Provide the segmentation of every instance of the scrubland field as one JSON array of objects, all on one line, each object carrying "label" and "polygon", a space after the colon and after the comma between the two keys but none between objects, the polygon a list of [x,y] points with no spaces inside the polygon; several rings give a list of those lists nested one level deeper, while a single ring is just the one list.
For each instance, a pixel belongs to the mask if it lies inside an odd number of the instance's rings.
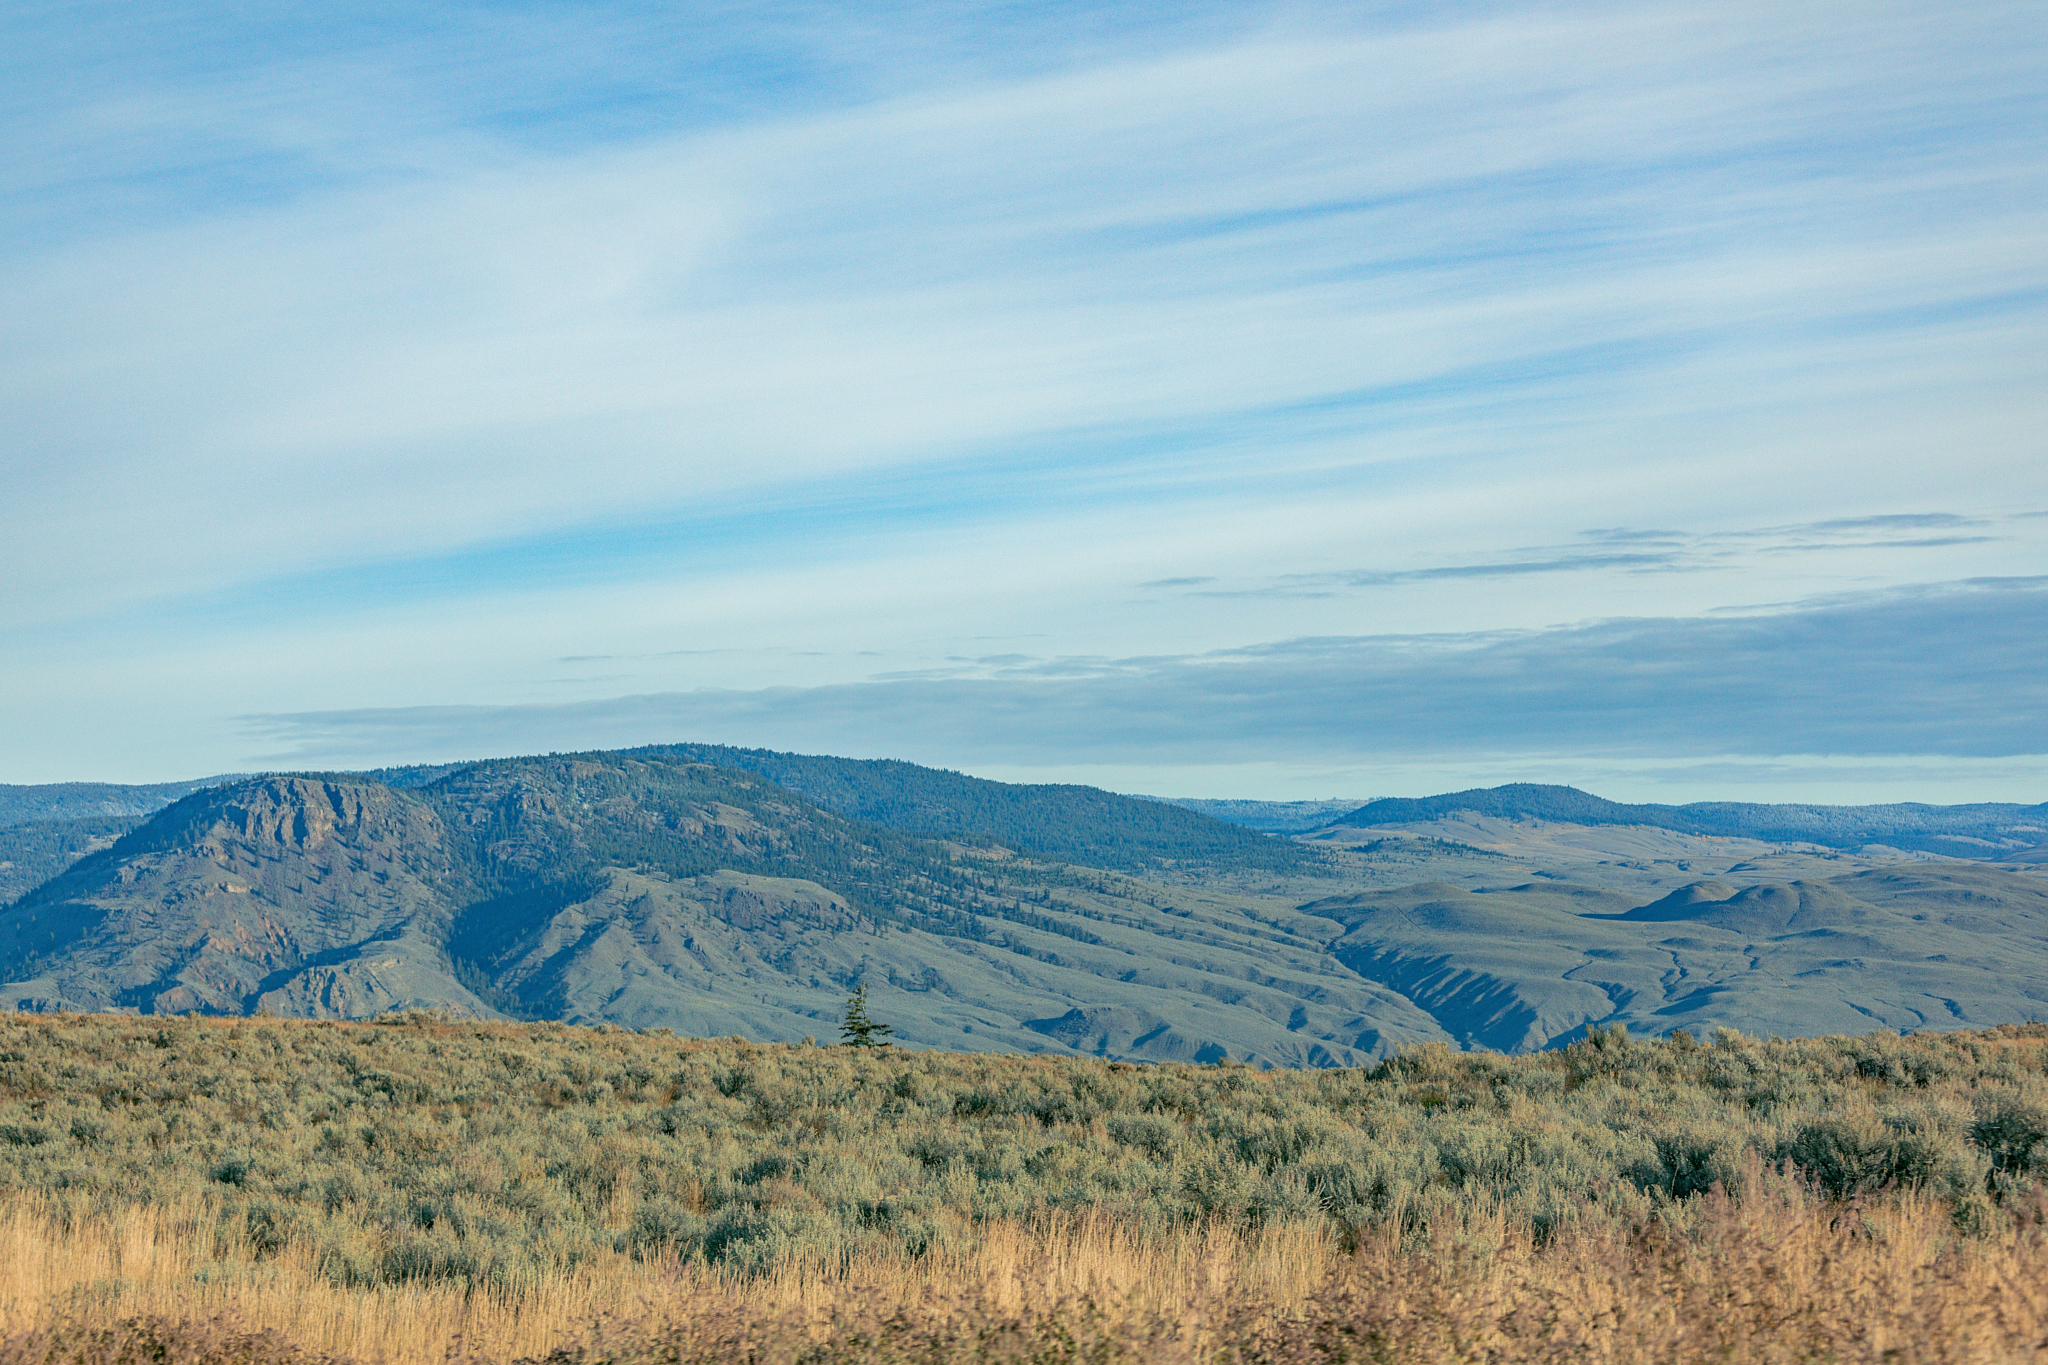
[{"label": "scrubland field", "polygon": [[565,1361],[1592,1361],[2025,1360],[2048,1354],[2048,1232],[2039,1182],[2048,1168],[2047,1027],[1930,1036],[1644,1043],[1611,1033],[1524,1058],[1424,1048],[1368,1070],[1302,1071],[752,1044],[547,1024],[485,1025],[416,1017],[374,1025],[19,1015],[0,1019],[0,1354],[7,1361],[561,1360]]}]

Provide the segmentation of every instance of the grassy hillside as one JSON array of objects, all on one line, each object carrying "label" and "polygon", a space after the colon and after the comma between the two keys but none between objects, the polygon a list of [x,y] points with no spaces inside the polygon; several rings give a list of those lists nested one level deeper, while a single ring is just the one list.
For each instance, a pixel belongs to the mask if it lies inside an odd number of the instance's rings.
[{"label": "grassy hillside", "polygon": [[2029,1200],[2048,1167],[2047,1027],[1925,1037],[1649,1044],[1603,1033],[1561,1051],[1517,1059],[1425,1049],[1365,1070],[1302,1072],[692,1041],[609,1030],[410,1021],[384,1024],[0,1017],[0,1190],[43,1193],[75,1212],[206,1198],[263,1244],[308,1246],[334,1282],[449,1281],[504,1286],[616,1252],[759,1269],[795,1253],[941,1249],[984,1221],[1087,1209],[1157,1230],[1217,1220],[1241,1228],[1310,1222],[1351,1243],[1385,1229],[1412,1236],[1489,1209],[1539,1229],[1575,1219],[1587,1204],[1632,1217],[1755,1177],[1751,1158],[1799,1164],[1833,1197],[1906,1186],[1948,1201],[1967,1224]]},{"label": "grassy hillside", "polygon": [[1977,862],[1913,862],[1822,880],[1745,887],[1703,879],[1646,904],[1642,895],[1548,879],[1468,890],[1439,882],[1335,896],[1308,903],[1301,910],[1342,925],[1329,950],[1346,966],[1422,1007],[1459,1044],[1512,1051],[1567,1042],[1588,1028],[1619,1023],[1642,1032],[1723,1027],[1788,1036],[1983,1025],[2048,1017],[2048,881]]}]

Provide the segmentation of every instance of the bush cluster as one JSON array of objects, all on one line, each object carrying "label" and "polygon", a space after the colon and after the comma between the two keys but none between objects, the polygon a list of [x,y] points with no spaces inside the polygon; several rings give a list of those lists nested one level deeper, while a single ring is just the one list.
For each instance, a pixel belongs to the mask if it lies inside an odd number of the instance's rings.
[{"label": "bush cluster", "polygon": [[1717,1183],[1737,1193],[1751,1154],[1801,1168],[1828,1197],[1912,1187],[1951,1202],[1964,1226],[1990,1218],[2048,1174],[2048,1025],[1909,1037],[1644,1042],[1601,1031],[1562,1050],[1521,1057],[1426,1048],[1367,1069],[1300,1071],[695,1040],[602,1027],[457,1023],[420,1016],[374,1024],[85,1016],[0,1017],[0,1189],[42,1192],[76,1215],[137,1203],[206,1202],[260,1247],[308,1244],[339,1284],[445,1280],[510,1289],[610,1252],[765,1269],[792,1255],[929,1250],[983,1220],[1092,1209],[1160,1228],[1208,1220],[1243,1228],[1322,1220],[1346,1241],[1389,1227],[1419,1237],[1490,1207],[1543,1232],[1594,1212],[1675,1219]]}]

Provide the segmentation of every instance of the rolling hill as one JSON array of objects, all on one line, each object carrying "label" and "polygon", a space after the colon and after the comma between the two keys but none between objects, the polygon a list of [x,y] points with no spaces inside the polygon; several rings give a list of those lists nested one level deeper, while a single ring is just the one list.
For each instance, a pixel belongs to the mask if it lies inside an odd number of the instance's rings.
[{"label": "rolling hill", "polygon": [[1329,823],[1354,827],[1391,827],[1431,823],[1462,812],[1512,820],[1537,820],[1588,826],[1646,826],[1685,833],[1784,842],[1807,842],[1841,850],[1877,845],[1956,858],[1992,858],[2028,852],[2048,845],[2048,803],[2030,806],[1998,803],[1939,806],[1910,803],[1864,806],[1838,806],[1712,802],[1680,805],[1616,803],[1568,786],[1513,784],[1415,799],[1377,799]]},{"label": "rolling hill", "polygon": [[[1673,886],[1682,858],[1643,868],[1585,860],[1548,874],[1432,836],[1312,850],[1169,805],[1079,788],[1010,786],[904,765],[677,746],[351,774],[267,776],[199,788],[149,816],[37,822],[50,863],[83,855],[0,911],[0,1008],[360,1018],[424,1007],[472,1017],[546,1018],[785,1041],[832,1035],[847,992],[867,984],[875,1013],[911,1045],[1194,1061],[1234,1058],[1284,1066],[1349,1065],[1427,1041],[1520,1052],[1565,1043],[1596,1026],[1805,1034],[1995,1025],[2048,1015],[2048,882],[1991,863],[1800,857],[1787,877],[1773,859],[1729,857]],[[1636,813],[1563,788],[1490,794],[1501,810],[1615,818]],[[1413,802],[1364,810],[1426,816],[1437,806]],[[1391,885],[1386,867],[1420,869]]]},{"label": "rolling hill", "polygon": [[1992,867],[1950,862],[1904,865],[1818,881],[1734,887],[1708,880],[1641,906],[1614,890],[1549,881],[1476,891],[1439,883],[1329,898],[1301,907],[1344,926],[1329,948],[1346,966],[1419,1005],[1459,1044],[1515,1052],[1567,1043],[1593,1026],[1624,1025],[1638,1033],[1707,1032],[1719,1027],[1782,1036],[1917,1030],[2048,1018],[2048,882]]},{"label": "rolling hill", "polygon": [[192,792],[234,779],[219,776],[183,782],[133,785],[89,782],[73,782],[33,785],[0,784],[0,828],[38,821],[145,816]]}]

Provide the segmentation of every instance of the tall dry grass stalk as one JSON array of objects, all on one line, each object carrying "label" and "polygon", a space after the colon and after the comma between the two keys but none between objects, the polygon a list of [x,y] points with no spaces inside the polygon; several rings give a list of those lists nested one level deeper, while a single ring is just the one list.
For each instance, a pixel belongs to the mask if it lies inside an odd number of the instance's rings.
[{"label": "tall dry grass stalk", "polygon": [[1595,1208],[1545,1234],[1494,1209],[1433,1230],[1421,1244],[1384,1230],[1341,1253],[1321,1227],[1279,1227],[1245,1235],[1218,1228],[1145,1233],[1108,1217],[982,1224],[925,1257],[794,1259],[750,1278],[708,1267],[615,1258],[535,1282],[516,1295],[409,1284],[351,1289],[329,1283],[302,1247],[259,1258],[201,1202],[66,1223],[51,1204],[17,1199],[0,1225],[0,1365],[273,1365],[344,1358],[372,1365],[441,1365],[539,1359],[561,1365],[794,1365],[983,1362],[1287,1365],[1585,1362],[1589,1365],[1834,1362],[2015,1362],[2048,1360],[2048,1216],[2036,1205],[1985,1231],[1958,1233],[1952,1206],[1911,1192],[1839,1204],[1752,1160],[1742,1201],[1718,1192],[1643,1222],[1607,1218]]},{"label": "tall dry grass stalk", "polygon": [[104,1327],[135,1318],[233,1322],[248,1330],[274,1330],[311,1353],[401,1365],[423,1365],[443,1359],[449,1341],[466,1338],[480,1350],[509,1358],[543,1353],[654,1277],[597,1267],[541,1280],[514,1302],[465,1292],[461,1285],[410,1283],[355,1290],[333,1285],[320,1271],[308,1248],[293,1244],[272,1257],[258,1258],[245,1240],[218,1232],[218,1210],[198,1201],[170,1207],[130,1207],[109,1219],[65,1224],[45,1202],[28,1197],[15,1202],[0,1225],[0,1329],[11,1336],[57,1326]]},{"label": "tall dry grass stalk", "polygon": [[1339,1264],[1302,1313],[1278,1315],[1248,1334],[1238,1360],[1259,1365],[1368,1360],[1396,1365],[1450,1362],[1584,1362],[1588,1365],[1712,1362],[1748,1365],[1789,1365],[1793,1362],[2015,1362],[2048,1360],[2048,1225],[2038,1204],[1974,1236],[1956,1230],[1953,1206],[1909,1191],[1845,1204],[1820,1200],[1796,1177],[1762,1169],[1752,1156],[1747,1174],[1751,1196],[1738,1202],[1717,1189],[1680,1215],[1639,1224],[1589,1218],[1540,1241],[1528,1225],[1485,1223],[1417,1252],[1381,1237]]},{"label": "tall dry grass stalk", "polygon": [[946,1318],[968,1307],[986,1319],[1039,1318],[1085,1302],[1112,1324],[1182,1315],[1198,1324],[1207,1306],[1255,1302],[1281,1312],[1299,1311],[1326,1281],[1337,1252],[1322,1226],[1287,1226],[1244,1235],[1217,1227],[1146,1235],[1123,1221],[1096,1216],[987,1224],[925,1257],[790,1258],[765,1274],[744,1277],[709,1266],[615,1257],[536,1279],[513,1294],[422,1282],[351,1289],[331,1283],[305,1245],[259,1257],[246,1239],[220,1232],[219,1209],[200,1200],[170,1207],[129,1207],[112,1217],[67,1223],[47,1200],[19,1196],[0,1220],[0,1335],[17,1342],[104,1333],[137,1321],[208,1324],[227,1335],[270,1332],[309,1355],[388,1365],[442,1365],[452,1353],[477,1360],[517,1360],[585,1347],[608,1334],[636,1339],[756,1321],[795,1341],[824,1341],[853,1314],[908,1312]]}]

